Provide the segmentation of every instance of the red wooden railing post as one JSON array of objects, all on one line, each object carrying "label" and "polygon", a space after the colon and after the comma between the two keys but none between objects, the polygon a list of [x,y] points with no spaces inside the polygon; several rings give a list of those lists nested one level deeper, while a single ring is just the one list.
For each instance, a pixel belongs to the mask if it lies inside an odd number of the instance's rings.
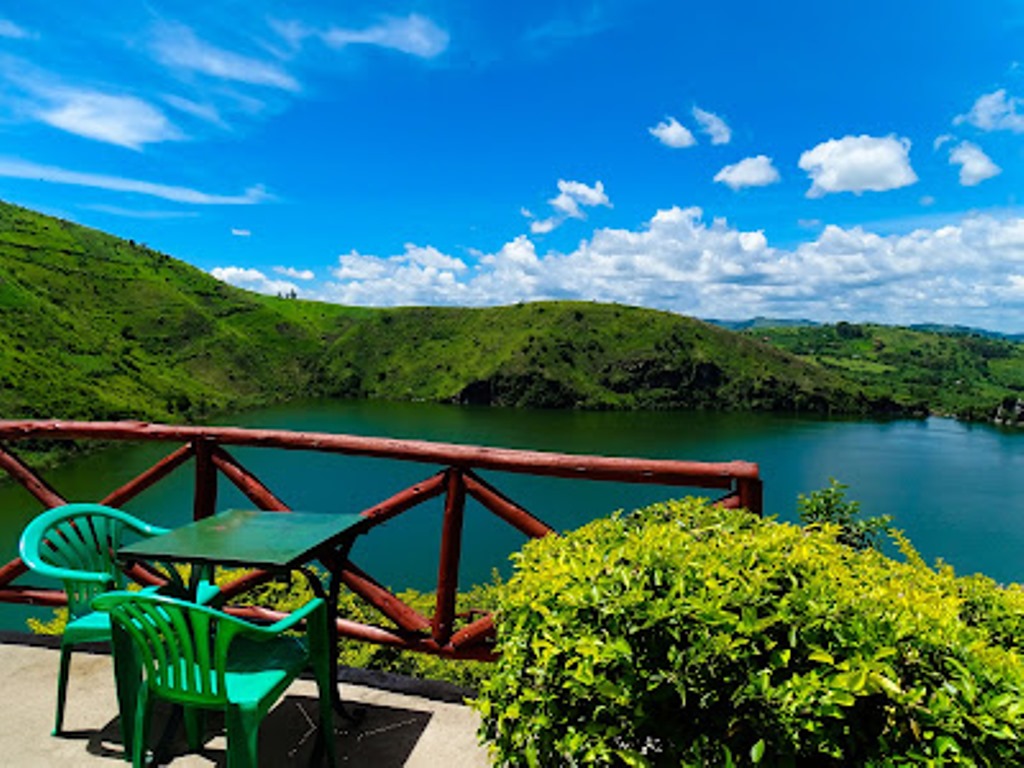
[{"label": "red wooden railing post", "polygon": [[213,456],[216,444],[211,438],[198,438],[193,441],[193,447],[195,455],[195,479],[193,513],[196,520],[212,516],[216,510],[217,488],[217,479],[216,468],[213,462]]},{"label": "red wooden railing post", "polygon": [[758,477],[749,478],[744,477],[737,480],[737,492],[740,506],[760,516],[763,515],[763,485],[762,480]]},{"label": "red wooden railing post", "polygon": [[439,574],[435,615],[432,625],[432,634],[436,643],[441,646],[445,645],[452,635],[454,619],[461,545],[462,526],[466,492],[464,476],[459,469],[449,468],[446,478],[447,490],[442,528]]}]

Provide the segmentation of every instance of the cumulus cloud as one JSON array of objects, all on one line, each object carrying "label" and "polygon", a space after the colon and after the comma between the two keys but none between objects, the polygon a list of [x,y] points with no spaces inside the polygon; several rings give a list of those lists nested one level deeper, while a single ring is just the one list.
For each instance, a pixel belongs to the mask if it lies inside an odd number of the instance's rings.
[{"label": "cumulus cloud", "polygon": [[315,273],[311,270],[306,269],[302,270],[291,267],[275,266],[273,269],[274,272],[291,278],[305,281],[309,281],[315,279]]},{"label": "cumulus cloud", "polygon": [[706,219],[701,208],[672,208],[659,211],[640,229],[598,229],[572,252],[540,254],[528,236],[521,235],[490,254],[479,254],[472,265],[430,249],[409,245],[399,256],[373,256],[354,252],[341,256],[325,298],[345,303],[369,305],[422,304],[491,305],[552,298],[575,298],[656,307],[701,317],[804,316],[820,320],[864,319],[905,324],[927,318],[940,322],[958,322],[1000,329],[1006,321],[1007,309],[1024,308],[1024,218],[969,217],[953,225],[883,236],[860,227],[825,226],[815,239],[787,249],[772,247],[763,232],[738,230],[722,219]]},{"label": "cumulus cloud", "polygon": [[307,38],[316,37],[328,46],[336,49],[355,44],[370,45],[391,49],[422,58],[434,58],[446,50],[450,40],[449,33],[428,18],[415,13],[405,17],[389,17],[375,25],[360,29],[333,27],[323,29],[315,28],[298,21],[278,22],[274,25],[279,34],[295,47],[299,47]]},{"label": "cumulus cloud", "polygon": [[674,117],[668,116],[665,120],[648,129],[650,134],[656,137],[662,144],[674,148],[686,148],[696,144],[696,140],[691,131],[677,121]]},{"label": "cumulus cloud", "polygon": [[335,280],[325,285],[325,297],[329,300],[355,305],[394,306],[405,305],[474,303],[468,293],[468,287],[458,276],[469,269],[461,259],[447,255],[430,246],[422,247],[408,243],[403,254],[384,257],[351,251],[338,257],[338,266],[330,271]]},{"label": "cumulus cloud", "polygon": [[714,176],[714,181],[725,184],[734,190],[750,187],[766,186],[780,181],[780,175],[772,163],[772,159],[764,155],[746,158],[735,164],[725,166]]},{"label": "cumulus cloud", "polygon": [[217,47],[200,39],[193,30],[183,24],[173,23],[163,23],[155,28],[150,44],[155,59],[166,66],[183,71],[197,73],[214,78],[295,92],[301,89],[296,79],[276,63],[243,55]]},{"label": "cumulus cloud", "polygon": [[552,206],[567,217],[576,218],[586,218],[579,206],[593,207],[601,205],[611,207],[609,199],[605,193],[603,183],[598,180],[592,188],[582,182],[559,180],[557,185],[559,190],[559,195],[549,201]]},{"label": "cumulus cloud", "polygon": [[701,126],[702,131],[710,137],[712,145],[728,144],[731,140],[731,130],[722,118],[717,115],[694,106],[692,112],[694,117]]},{"label": "cumulus cloud", "polygon": [[969,112],[954,119],[954,124],[961,124],[965,122],[984,131],[1008,130],[1018,134],[1024,132],[1024,115],[1017,110],[1024,104],[1024,100],[1016,97],[1008,97],[1005,89],[1000,89],[992,93],[980,96],[976,101]]},{"label": "cumulus cloud", "polygon": [[546,234],[554,230],[561,220],[553,217],[542,219],[538,219],[531,222],[530,227],[531,234]]},{"label": "cumulus cloud", "polygon": [[960,169],[959,177],[961,186],[974,186],[1001,173],[1002,169],[998,166],[976,145],[968,141],[963,141],[950,151],[949,160],[950,164],[959,165]]},{"label": "cumulus cloud", "polygon": [[803,153],[799,160],[799,167],[807,172],[813,183],[806,196],[814,199],[830,193],[843,192],[885,191],[911,185],[918,180],[909,162],[910,140],[892,135],[885,137],[876,137],[861,135],[826,141]]},{"label": "cumulus cloud", "polygon": [[597,181],[592,187],[577,181],[559,180],[557,184],[559,194],[547,202],[556,210],[554,215],[544,219],[535,219],[534,214],[524,207],[520,212],[526,217],[531,219],[531,233],[536,234],[544,234],[553,230],[568,218],[585,219],[586,215],[581,207],[612,206],[601,181]]},{"label": "cumulus cloud", "polygon": [[53,183],[87,187],[156,197],[174,202],[198,205],[248,205],[260,203],[271,198],[261,185],[250,187],[241,195],[228,196],[212,194],[184,187],[168,185],[121,177],[81,172],[14,159],[0,157],[0,177],[25,179]]},{"label": "cumulus cloud", "polygon": [[221,281],[238,287],[268,295],[288,295],[294,292],[295,295],[301,295],[298,286],[290,281],[270,279],[259,269],[230,266],[228,267],[215,267],[209,272],[212,276]]}]

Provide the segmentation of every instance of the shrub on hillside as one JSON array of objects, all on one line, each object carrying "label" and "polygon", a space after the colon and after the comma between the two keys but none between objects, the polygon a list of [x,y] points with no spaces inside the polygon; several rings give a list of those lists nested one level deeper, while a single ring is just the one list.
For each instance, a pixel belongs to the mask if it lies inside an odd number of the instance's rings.
[{"label": "shrub on hillside", "polygon": [[872,548],[857,550],[841,542],[842,528],[828,523],[803,528],[711,506],[700,499],[657,504],[629,516],[598,520],[566,535],[529,542],[516,560],[514,577],[499,591],[498,642],[503,657],[475,703],[482,716],[481,735],[491,743],[498,764],[540,766],[595,764],[724,766],[759,765],[785,766],[1024,765],[1024,661],[1017,651],[1024,629],[1024,590],[1001,587],[984,577],[957,578],[949,567],[930,568],[897,536],[906,561],[891,560]]}]

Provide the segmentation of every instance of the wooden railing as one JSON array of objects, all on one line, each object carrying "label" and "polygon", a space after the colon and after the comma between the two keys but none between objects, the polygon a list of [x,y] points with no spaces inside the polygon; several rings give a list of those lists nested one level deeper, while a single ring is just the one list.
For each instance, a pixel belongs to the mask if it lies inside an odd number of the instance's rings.
[{"label": "wooden railing", "polygon": [[[226,446],[248,446],[268,449],[314,451],[440,465],[444,469],[365,510],[369,530],[426,501],[444,495],[444,503],[435,608],[430,618],[408,605],[349,560],[336,564],[345,585],[388,619],[393,626],[373,626],[337,618],[340,636],[456,658],[493,659],[493,622],[488,614],[458,626],[455,606],[462,541],[463,511],[467,495],[529,538],[539,538],[554,531],[477,474],[478,469],[542,476],[725,490],[718,503],[762,513],[762,487],[757,464],[739,461],[717,463],[578,455],[336,434],[225,427],[179,426],[129,422],[0,421],[0,466],[48,509],[68,501],[14,453],[10,445],[28,439],[128,441],[156,441],[181,444],[156,464],[97,501],[116,508],[138,495],[189,461],[194,463],[193,516],[198,519],[213,515],[217,506],[218,476],[226,477],[258,508],[288,512],[288,505],[226,451]],[[67,603],[63,591],[11,584],[28,570],[19,557],[0,567],[0,601],[58,606]],[[229,599],[267,578],[255,570],[223,587]],[[271,619],[281,615],[263,608],[238,609],[242,614]],[[131,575],[143,583],[153,583],[154,575],[139,569]]]}]

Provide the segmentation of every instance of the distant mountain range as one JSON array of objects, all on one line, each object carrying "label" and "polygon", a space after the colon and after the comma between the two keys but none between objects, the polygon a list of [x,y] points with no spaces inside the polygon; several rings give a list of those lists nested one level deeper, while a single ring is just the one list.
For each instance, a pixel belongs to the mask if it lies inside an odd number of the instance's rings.
[{"label": "distant mountain range", "polygon": [[[868,365],[864,354],[917,346],[931,351],[918,357],[952,371],[948,358],[931,354],[953,336],[905,330],[898,343],[882,326],[818,326],[805,321],[752,320],[738,331],[667,312],[586,302],[543,302],[493,308],[360,308],[259,295],[229,286],[181,261],[138,244],[0,202],[0,414],[6,418],[137,418],[162,421],[208,420],[225,411],[305,397],[371,398],[535,407],[605,409],[750,409],[827,414],[909,415],[935,410],[988,419],[1002,402],[1019,394],[1020,348],[1004,340],[957,347],[955,368],[983,384],[955,402],[943,395],[945,383],[890,386],[891,375],[872,378],[868,373],[893,366],[888,357]],[[851,327],[862,335],[845,338]]]}]

